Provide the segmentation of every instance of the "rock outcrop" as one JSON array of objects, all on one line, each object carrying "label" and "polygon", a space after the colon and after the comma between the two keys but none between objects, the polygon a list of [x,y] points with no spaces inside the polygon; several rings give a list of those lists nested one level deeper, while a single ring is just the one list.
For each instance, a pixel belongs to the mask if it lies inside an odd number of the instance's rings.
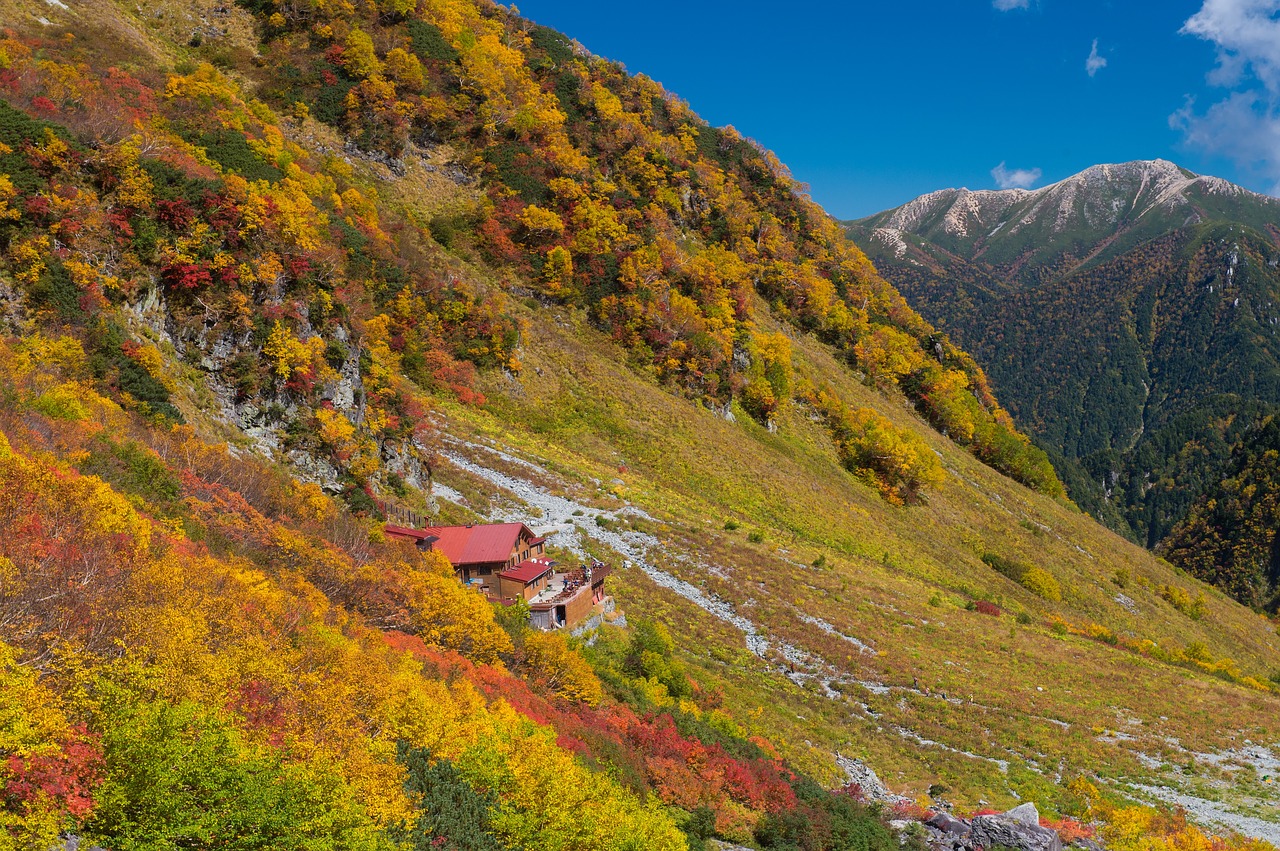
[{"label": "rock outcrop", "polygon": [[[1023,851],[1062,851],[1064,844],[1057,831],[1040,825],[1039,813],[1034,804],[1026,803],[1004,813],[977,816],[970,820],[959,818],[945,812],[932,812],[923,822],[927,835],[927,844],[934,849],[953,851],[978,851],[998,846]],[[1085,839],[1088,844],[1076,843],[1093,851],[1102,851],[1102,846]]]}]

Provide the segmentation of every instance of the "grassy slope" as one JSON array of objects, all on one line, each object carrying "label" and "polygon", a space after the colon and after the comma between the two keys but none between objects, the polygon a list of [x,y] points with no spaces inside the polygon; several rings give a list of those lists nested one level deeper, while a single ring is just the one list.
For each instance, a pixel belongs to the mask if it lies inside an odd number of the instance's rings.
[{"label": "grassy slope", "polygon": [[[1273,735],[1278,699],[1077,636],[1055,636],[1047,622],[1056,613],[1073,622],[1091,621],[1166,646],[1202,642],[1214,657],[1230,656],[1251,674],[1266,674],[1280,658],[1272,624],[1205,588],[1209,614],[1198,623],[1175,611],[1154,592],[1164,583],[1200,587],[1087,518],[999,476],[920,423],[904,405],[861,386],[809,339],[794,341],[810,377],[835,383],[849,401],[867,405],[924,435],[944,460],[949,478],[923,508],[891,508],[840,468],[823,431],[792,407],[773,435],[740,417],[736,424],[669,394],[618,363],[621,355],[577,317],[540,311],[527,316],[522,380],[492,379],[489,410],[451,409],[449,430],[455,437],[492,441],[544,466],[566,494],[606,508],[618,503],[589,483],[622,478],[618,493],[656,518],[647,528],[669,544],[660,566],[729,601],[768,635],[809,651],[839,669],[847,699],[830,699],[790,683],[744,649],[742,633],[650,581],[638,568],[620,572],[612,584],[625,609],[669,619],[692,664],[725,689],[731,708],[786,743],[797,762],[831,776],[831,751],[862,756],[892,784],[914,794],[942,782],[958,800],[1012,802],[1011,792],[1051,799],[1048,777],[1088,768],[1106,776],[1150,776],[1129,749],[1098,740],[1105,731],[1119,729],[1139,739],[1128,743],[1162,760],[1175,758],[1165,736],[1202,753]],[[1063,583],[1063,603],[1047,603],[1000,576],[979,560],[989,550],[1047,568]],[[1027,612],[1030,625],[967,611],[960,606],[972,596],[994,596],[1011,612]],[[1137,615],[1119,606],[1109,578],[1119,567],[1129,571]],[[798,617],[806,612],[877,648],[874,657]],[[468,489],[476,482],[446,467],[439,480]],[[979,759],[895,734],[898,727]],[[852,680],[891,686],[878,695]],[[747,541],[751,529],[764,532],[762,544]],[[743,526],[735,532],[722,529],[730,517]],[[822,569],[808,566],[821,555],[828,561]],[[1010,761],[1007,776],[992,760]]]}]

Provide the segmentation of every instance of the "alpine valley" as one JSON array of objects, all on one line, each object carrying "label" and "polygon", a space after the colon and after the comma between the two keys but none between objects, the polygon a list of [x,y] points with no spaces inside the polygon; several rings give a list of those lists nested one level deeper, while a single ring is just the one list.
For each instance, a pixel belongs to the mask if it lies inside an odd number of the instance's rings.
[{"label": "alpine valley", "polygon": [[1263,543],[1268,552],[1232,559],[1191,559],[1183,556],[1208,534],[1218,537],[1219,557],[1240,545],[1248,523],[1219,523],[1211,533],[1203,528],[1204,512],[1213,510],[1217,485],[1243,457],[1265,452],[1254,448],[1280,401],[1280,202],[1212,177],[1197,176],[1165,160],[1097,166],[1041,190],[941,191],[847,226],[850,233],[925,317],[950,333],[985,366],[997,391],[1017,421],[1051,454],[1074,502],[1121,533],[1161,552],[1250,605],[1276,608],[1276,566],[1270,555],[1271,533]]},{"label": "alpine valley", "polygon": [[[1265,201],[1161,163],[1102,169],[1058,196],[954,194],[878,220],[868,245],[922,307],[918,314],[769,152],[729,128],[715,129],[660,85],[487,0],[134,0],[0,1],[0,849],[704,849],[1091,848],[1137,851],[1266,848],[1279,841],[1280,643],[1274,621],[1103,526],[1069,500],[1048,456],[1019,431],[958,336],[988,362],[1016,414],[1058,455],[1076,498],[1134,537],[1162,536],[1215,474],[1233,495],[1253,485],[1227,451],[1268,409],[1274,272]],[[980,318],[1061,289],[1116,294],[1058,307],[1063,339],[1036,343],[1035,376],[1133,338],[1073,395],[1104,407],[1060,415],[1030,402]],[[530,549],[482,595],[448,543],[501,523]],[[1161,455],[1164,502],[1135,497],[1136,453],[1210,433],[1219,442]],[[587,587],[594,608],[571,630],[537,596],[548,574],[562,595]],[[1107,499],[1089,502],[1087,464],[1106,466]],[[1205,329],[1199,361],[1171,351],[1191,329]],[[1231,417],[1226,393],[1254,406]]]}]

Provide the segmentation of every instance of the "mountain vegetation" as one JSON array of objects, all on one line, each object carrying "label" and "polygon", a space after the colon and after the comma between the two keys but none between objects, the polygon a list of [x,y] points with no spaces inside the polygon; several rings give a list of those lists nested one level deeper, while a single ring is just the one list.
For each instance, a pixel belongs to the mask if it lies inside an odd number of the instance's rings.
[{"label": "mountain vegetation", "polygon": [[1227,590],[1236,599],[1273,612],[1280,608],[1280,541],[1276,535],[1280,489],[1280,424],[1269,415],[1262,427],[1237,446],[1223,479],[1207,487],[1203,495],[1160,546],[1163,555],[1205,581]]},{"label": "mountain vegetation", "polygon": [[1280,301],[1279,247],[1280,204],[1213,178],[1198,177],[1163,161],[1096,167],[1043,190],[972,193],[948,189],[850,226],[850,230],[923,314],[952,334],[984,364],[1017,421],[1049,452],[1074,501],[1112,527],[1149,547],[1159,544],[1226,470],[1234,447],[1251,436],[1280,403],[1280,361],[1276,309]]},{"label": "mountain vegetation", "polygon": [[[1265,847],[1230,831],[1243,800],[1267,798],[1267,783],[1239,741],[1273,741],[1280,656],[1274,624],[1102,529],[1069,504],[1047,457],[1016,430],[973,359],[914,311],[766,151],[728,128],[712,129],[673,95],[507,8],[474,0],[76,3],[0,2],[0,542],[0,848],[47,848],[71,834],[110,848],[363,848],[699,849],[715,838],[767,849],[897,849],[889,818],[1034,799],[1063,836],[1099,836],[1114,850]],[[512,518],[550,528],[559,561],[609,560],[616,610],[581,637],[531,632],[521,606],[494,606],[458,582],[444,559],[387,539],[383,520],[413,510],[449,523]],[[1150,790],[1173,784],[1224,813],[1211,838]]]}]

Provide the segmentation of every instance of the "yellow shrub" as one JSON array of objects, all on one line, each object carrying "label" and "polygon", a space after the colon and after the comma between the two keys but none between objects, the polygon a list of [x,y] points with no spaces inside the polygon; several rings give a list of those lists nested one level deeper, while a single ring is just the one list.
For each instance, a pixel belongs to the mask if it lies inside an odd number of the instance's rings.
[{"label": "yellow shrub", "polygon": [[355,434],[355,427],[345,416],[340,413],[330,409],[320,408],[316,413],[319,438],[324,445],[337,451],[346,450]]},{"label": "yellow shrub", "polygon": [[1038,567],[1030,567],[1021,577],[1018,582],[1033,593],[1047,600],[1056,602],[1061,600],[1061,589],[1060,585],[1054,576],[1043,569]]},{"label": "yellow shrub", "polygon": [[89,418],[89,411],[81,400],[83,389],[76,384],[62,383],[44,392],[31,403],[32,408],[52,419],[75,421],[81,421]]},{"label": "yellow shrub", "polygon": [[593,706],[599,702],[603,694],[601,683],[587,662],[569,646],[562,634],[533,632],[526,637],[523,644],[524,661],[534,682],[553,691],[565,699]]},{"label": "yellow shrub", "polygon": [[424,569],[413,570],[401,565],[401,570],[410,577],[411,600],[414,610],[414,621],[420,637],[429,644],[461,652],[479,663],[499,664],[499,654],[510,653],[513,649],[510,637],[494,620],[492,608],[481,594],[460,584],[455,577],[452,566],[442,554],[431,552],[424,556]]},{"label": "yellow shrub", "polygon": [[529,231],[561,234],[564,230],[564,223],[560,216],[553,211],[544,209],[535,205],[530,205],[523,210],[520,216],[520,221]]},{"label": "yellow shrub", "polygon": [[570,294],[574,289],[572,256],[564,247],[557,246],[548,251],[542,273],[549,293],[562,297]]},{"label": "yellow shrub", "polygon": [[1160,596],[1168,602],[1178,611],[1195,620],[1201,619],[1206,612],[1206,605],[1203,593],[1200,593],[1193,599],[1188,591],[1179,587],[1165,584],[1160,588]]}]

